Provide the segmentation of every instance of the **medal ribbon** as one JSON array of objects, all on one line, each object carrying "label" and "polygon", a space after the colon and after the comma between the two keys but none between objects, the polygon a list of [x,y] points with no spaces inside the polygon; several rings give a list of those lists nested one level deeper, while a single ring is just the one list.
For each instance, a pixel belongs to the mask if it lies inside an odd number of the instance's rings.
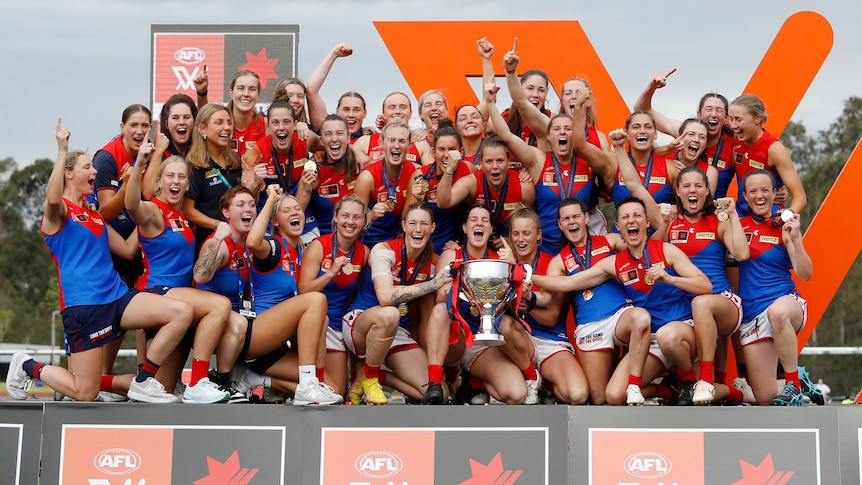
[{"label": "medal ribbon", "polygon": [[567,181],[565,191],[563,188],[563,172],[560,163],[555,154],[552,153],[552,162],[555,175],[558,181],[558,189],[561,200],[571,197],[573,192],[574,186],[575,174],[574,172],[576,165],[575,166],[576,159],[573,153],[572,161],[569,165],[570,169],[570,173]]}]

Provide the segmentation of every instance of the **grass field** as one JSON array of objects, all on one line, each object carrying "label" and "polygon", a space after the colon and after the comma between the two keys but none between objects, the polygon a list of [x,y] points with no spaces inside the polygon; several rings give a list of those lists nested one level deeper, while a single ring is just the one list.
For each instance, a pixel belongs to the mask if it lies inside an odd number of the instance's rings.
[{"label": "grass field", "polygon": [[[28,395],[37,397],[41,398],[48,397],[53,397],[54,390],[47,385],[41,384],[43,385],[35,385],[28,390]],[[6,382],[0,382],[0,397],[8,397],[8,393],[6,391]]]}]

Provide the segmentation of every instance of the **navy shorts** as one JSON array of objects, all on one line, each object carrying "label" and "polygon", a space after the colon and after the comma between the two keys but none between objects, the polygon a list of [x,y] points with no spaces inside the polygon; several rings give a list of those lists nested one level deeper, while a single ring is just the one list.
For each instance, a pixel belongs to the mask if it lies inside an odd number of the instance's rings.
[{"label": "navy shorts", "polygon": [[61,312],[68,346],[68,352],[72,354],[101,347],[112,341],[123,337],[125,331],[120,326],[122,316],[129,303],[140,291],[135,289],[130,289],[119,299],[110,303],[99,305],[81,305],[66,308]]}]

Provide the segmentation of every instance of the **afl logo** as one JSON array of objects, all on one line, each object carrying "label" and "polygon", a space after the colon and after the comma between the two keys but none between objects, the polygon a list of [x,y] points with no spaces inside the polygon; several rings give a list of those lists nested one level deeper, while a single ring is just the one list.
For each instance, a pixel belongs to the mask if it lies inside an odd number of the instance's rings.
[{"label": "afl logo", "polygon": [[114,475],[122,475],[131,473],[141,467],[141,457],[133,451],[121,448],[112,448],[103,451],[96,455],[94,459],[94,466],[99,470],[107,474]]},{"label": "afl logo", "polygon": [[653,452],[641,452],[630,455],[625,461],[624,465],[626,472],[630,475],[638,478],[649,479],[659,478],[668,474],[672,468],[671,460],[662,454]]},{"label": "afl logo", "polygon": [[206,56],[205,52],[201,49],[196,47],[185,47],[178,49],[175,53],[175,59],[180,63],[186,65],[194,65],[202,62],[205,60]]},{"label": "afl logo", "polygon": [[370,478],[385,478],[393,476],[400,472],[403,468],[403,462],[401,458],[392,453],[384,451],[376,451],[366,453],[358,457],[355,462],[355,469],[361,474]]}]

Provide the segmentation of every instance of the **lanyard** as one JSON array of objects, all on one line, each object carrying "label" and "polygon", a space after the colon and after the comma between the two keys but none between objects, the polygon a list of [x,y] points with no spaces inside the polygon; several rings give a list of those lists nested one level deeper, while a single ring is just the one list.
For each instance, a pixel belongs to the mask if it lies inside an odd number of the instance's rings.
[{"label": "lanyard", "polygon": [[643,261],[635,257],[631,252],[630,248],[626,248],[631,258],[639,262],[643,262],[645,266],[645,270],[649,270],[652,266],[649,254],[649,240],[644,246],[643,255]]},{"label": "lanyard", "polygon": [[[382,176],[385,187],[387,191],[388,199],[395,201],[397,200],[397,195],[396,186],[389,177],[388,172],[385,161],[383,162],[382,169]],[[403,166],[399,166],[398,173],[396,177],[396,183],[399,181]]]},{"label": "lanyard", "polygon": [[[472,260],[471,259],[467,248],[465,244],[465,246],[462,250],[462,259],[464,262]],[[483,259],[488,259],[489,257],[487,247],[483,256]]]},{"label": "lanyard", "polygon": [[[239,278],[238,283],[238,296],[240,300],[243,300],[245,295],[242,284],[244,280],[242,274],[242,267],[245,267],[247,271],[250,271],[250,259],[248,253],[247,247],[244,248],[243,265],[238,264],[240,260],[236,248],[237,245],[231,236],[231,240],[233,244],[233,257],[236,262],[237,260],[237,273]],[[249,288],[249,300],[254,301],[253,285],[250,276],[248,280]]]},{"label": "lanyard", "polygon": [[292,179],[292,169],[294,152],[292,143],[289,147],[287,163],[288,167],[286,181],[283,168],[278,159],[275,145],[273,144],[271,148],[272,152],[272,162],[280,182],[285,191],[290,191],[293,184]]},{"label": "lanyard", "polygon": [[575,155],[572,156],[572,161],[569,165],[570,171],[565,190],[563,187],[563,174],[560,163],[555,154],[552,153],[552,161],[555,177],[558,181],[558,187],[560,198],[565,199],[571,197],[573,193],[575,176],[574,172],[576,167],[575,163],[576,161]]},{"label": "lanyard", "polygon": [[505,203],[505,199],[508,191],[509,175],[507,171],[505,179],[500,192],[500,197],[495,202],[493,210],[491,208],[491,203],[492,199],[491,195],[491,191],[487,177],[487,175],[483,173],[483,185],[485,202],[485,206],[493,215],[492,219],[496,225],[500,220]]},{"label": "lanyard", "polygon": [[[652,151],[650,153],[642,181],[645,188],[649,191],[649,188],[654,159]],[[633,155],[629,151],[629,157],[632,164],[636,170],[638,170],[638,166],[634,160]]]},{"label": "lanyard", "polygon": [[223,174],[220,166],[213,160],[215,159],[210,158],[210,162],[211,168],[213,168],[216,174],[227,187],[229,189],[233,187],[227,179]]},{"label": "lanyard", "polygon": [[406,252],[406,238],[401,248],[401,267],[399,271],[399,278],[402,286],[408,286],[414,283],[421,269],[426,262],[428,256],[427,251],[423,251],[415,267],[413,274],[408,277],[407,272],[408,260]]},{"label": "lanyard", "polygon": [[283,247],[287,254],[286,254],[288,261],[288,272],[290,275],[295,277],[296,266],[300,265],[302,260],[302,245],[298,244],[296,248],[297,258],[295,262],[290,258],[290,251],[291,247],[285,238],[282,235],[281,239],[283,244]]},{"label": "lanyard", "polygon": [[581,256],[576,247],[572,243],[570,246],[570,250],[575,260],[582,270],[590,269],[592,262],[592,238],[588,235],[586,239],[585,251],[584,256]]},{"label": "lanyard", "polygon": [[[334,231],[332,234],[332,245],[331,260],[334,265],[335,260],[338,256],[339,251],[337,234]],[[355,250],[355,244],[351,246],[351,247],[347,255],[350,261],[351,266],[352,264],[353,258]]]},{"label": "lanyard", "polygon": [[[717,168],[720,161],[720,158],[723,147],[724,141],[724,136],[721,132],[719,135],[719,139],[715,147],[713,158],[711,162],[712,166]],[[710,163],[707,156],[705,150],[700,158],[705,162]]]}]

